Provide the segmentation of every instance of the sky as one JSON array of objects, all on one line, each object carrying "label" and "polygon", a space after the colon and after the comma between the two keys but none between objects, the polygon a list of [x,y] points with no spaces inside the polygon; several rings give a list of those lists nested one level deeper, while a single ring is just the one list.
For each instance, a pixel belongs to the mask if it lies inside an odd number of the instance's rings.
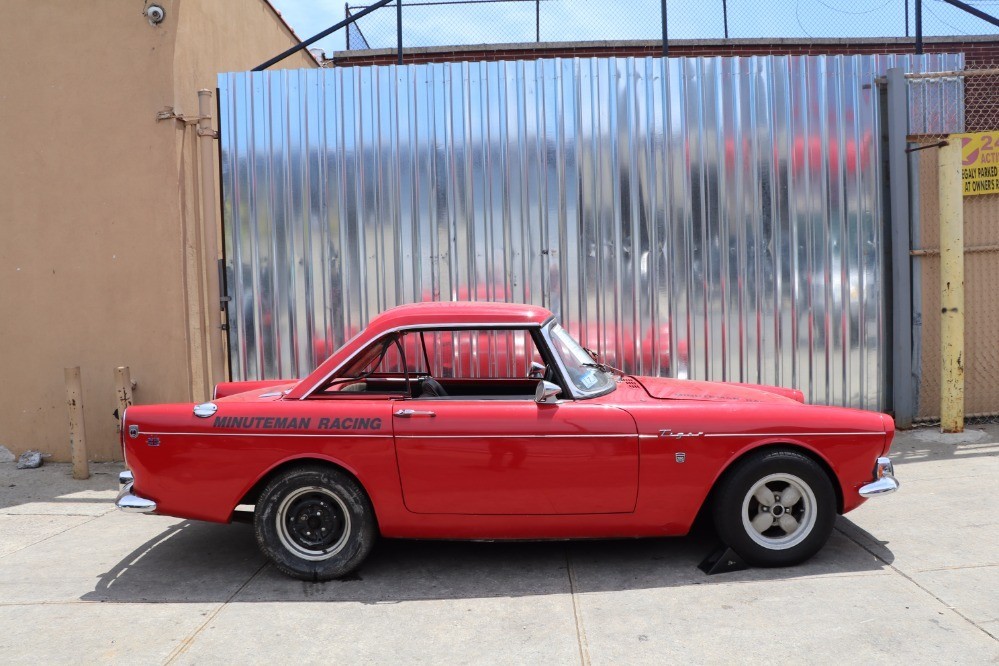
[{"label": "sky", "polygon": [[[441,5],[442,0],[403,0],[403,46],[428,46],[535,41],[536,36],[536,12],[540,12],[540,41],[561,41],[661,39],[660,0],[463,0],[463,4]],[[905,36],[906,0],[727,0],[729,38],[789,37],[793,38]],[[723,0],[668,0],[667,21],[670,39],[724,38]],[[343,0],[270,0],[303,40],[342,20],[346,14]],[[924,0],[924,35],[999,34],[999,29],[940,0]],[[395,6],[382,7],[357,23],[372,49],[396,46]],[[346,47],[342,30],[312,46],[324,49],[329,55]],[[999,0],[969,0],[971,4],[992,15],[999,16]],[[910,35],[914,29],[914,0],[908,1]],[[361,0],[350,4],[355,13],[368,4],[370,0]]]}]

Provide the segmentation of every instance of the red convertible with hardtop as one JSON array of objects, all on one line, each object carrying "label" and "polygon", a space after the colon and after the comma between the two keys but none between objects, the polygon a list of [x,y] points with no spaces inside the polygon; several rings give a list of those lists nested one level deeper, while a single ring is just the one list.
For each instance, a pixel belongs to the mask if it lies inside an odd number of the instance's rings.
[{"label": "red convertible with hardtop", "polygon": [[233,520],[240,506],[251,505],[256,537],[263,552],[285,573],[309,581],[346,576],[360,565],[379,537],[434,539],[570,539],[686,535],[700,512],[708,512],[721,539],[747,562],[759,566],[790,566],[812,557],[829,538],[836,515],[856,509],[867,498],[898,488],[887,453],[895,431],[890,416],[856,409],[805,405],[801,391],[770,386],[695,381],[628,375],[606,365],[574,339],[545,308],[528,305],[452,302],[405,305],[384,312],[304,379],[223,383],[208,403],[131,406],[123,416],[122,437],[126,466],[117,503],[122,510],[225,523]]}]

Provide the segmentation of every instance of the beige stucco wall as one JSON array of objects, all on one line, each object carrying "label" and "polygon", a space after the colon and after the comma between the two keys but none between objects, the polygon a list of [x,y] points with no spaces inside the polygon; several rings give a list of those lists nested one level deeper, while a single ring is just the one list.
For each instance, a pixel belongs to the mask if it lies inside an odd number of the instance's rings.
[{"label": "beige stucco wall", "polygon": [[[192,400],[190,334],[184,251],[185,233],[199,213],[194,130],[178,121],[156,121],[156,113],[171,107],[182,114],[197,114],[197,88],[214,88],[216,72],[248,69],[293,44],[293,37],[269,6],[260,0],[162,0],[167,19],[155,28],[143,17],[143,0],[97,0],[69,4],[56,0],[4,0],[0,5],[0,263],[0,444],[17,453],[33,448],[52,454],[55,460],[69,460],[68,428],[62,368],[77,365],[82,368],[87,441],[91,460],[109,460],[120,456],[114,420],[113,368],[128,364],[137,383],[136,403]],[[316,66],[306,54],[285,61],[285,66]]]}]

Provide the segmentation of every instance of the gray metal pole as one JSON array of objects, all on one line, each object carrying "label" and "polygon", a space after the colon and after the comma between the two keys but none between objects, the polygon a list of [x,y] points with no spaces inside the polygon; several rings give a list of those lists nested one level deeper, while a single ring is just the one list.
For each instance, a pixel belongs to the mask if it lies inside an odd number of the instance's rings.
[{"label": "gray metal pole", "polygon": [[908,125],[907,86],[902,68],[890,68],[887,73],[886,93],[883,98],[886,107],[881,115],[887,125],[882,132],[887,133],[888,190],[889,218],[887,228],[890,232],[891,288],[890,294],[891,318],[891,404],[897,425],[903,428],[910,427],[915,413],[914,384],[917,375],[913,370],[912,264],[911,254],[911,227],[909,204],[909,157],[906,152]]}]

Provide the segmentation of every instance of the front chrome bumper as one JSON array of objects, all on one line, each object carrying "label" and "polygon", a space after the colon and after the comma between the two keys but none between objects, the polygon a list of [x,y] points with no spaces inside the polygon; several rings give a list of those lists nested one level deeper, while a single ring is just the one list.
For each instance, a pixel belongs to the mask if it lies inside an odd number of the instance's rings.
[{"label": "front chrome bumper", "polygon": [[874,481],[863,486],[859,490],[859,494],[864,497],[871,497],[891,493],[895,491],[899,488],[900,484],[894,475],[893,465],[890,459],[886,457],[879,457],[876,462],[874,473]]},{"label": "front chrome bumper", "polygon": [[125,512],[132,513],[150,513],[155,512],[157,506],[156,502],[142,497],[132,493],[132,488],[134,481],[133,474],[127,470],[119,473],[119,493],[115,503],[118,508]]}]

